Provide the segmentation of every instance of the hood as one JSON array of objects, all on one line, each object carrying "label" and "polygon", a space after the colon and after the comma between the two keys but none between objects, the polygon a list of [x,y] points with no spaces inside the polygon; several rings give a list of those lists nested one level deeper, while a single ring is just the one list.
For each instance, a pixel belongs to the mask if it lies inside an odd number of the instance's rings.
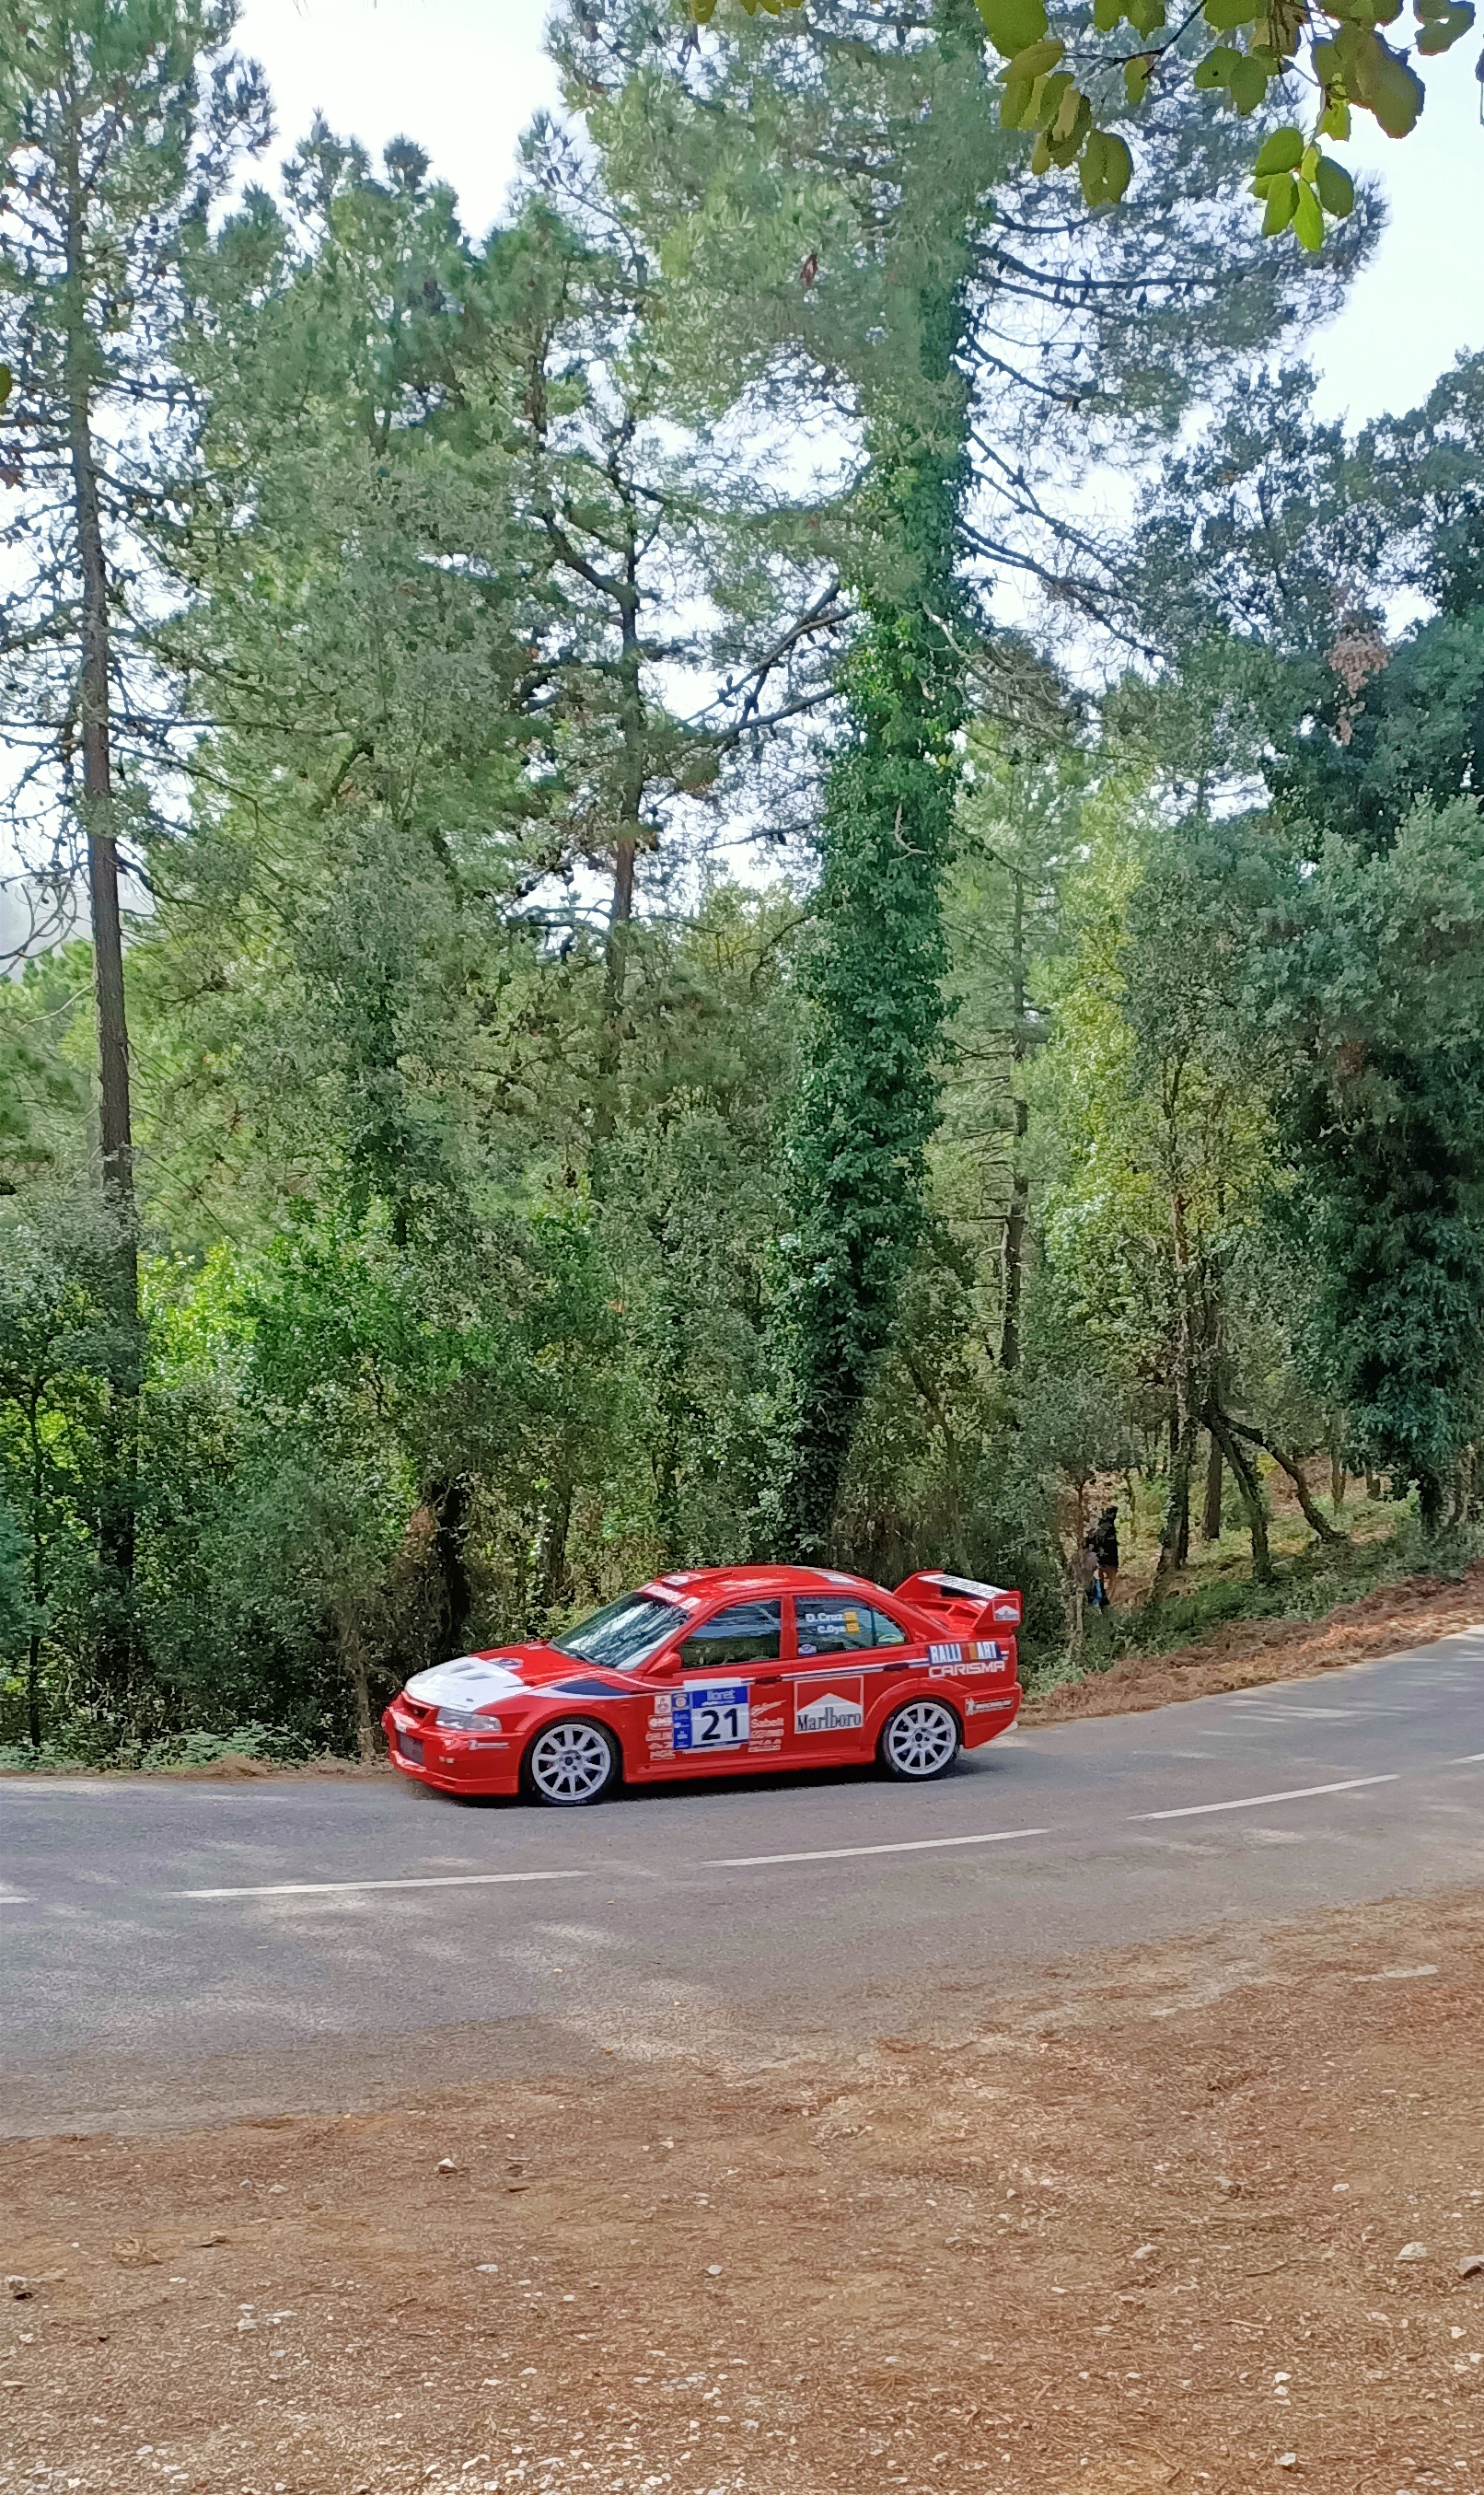
[{"label": "hood", "polygon": [[625,1695],[633,1689],[632,1679],[603,1672],[542,1644],[456,1657],[413,1676],[405,1684],[408,1696],[422,1704],[470,1710],[493,1708],[520,1693],[536,1695],[557,1684],[573,1695]]}]

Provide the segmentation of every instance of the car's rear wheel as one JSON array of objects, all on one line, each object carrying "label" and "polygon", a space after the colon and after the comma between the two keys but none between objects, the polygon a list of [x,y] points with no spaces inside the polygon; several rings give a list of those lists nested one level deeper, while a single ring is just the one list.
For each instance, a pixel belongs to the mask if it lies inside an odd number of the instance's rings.
[{"label": "car's rear wheel", "polygon": [[952,1768],[961,1747],[962,1735],[958,1717],[950,1707],[938,1700],[921,1699],[906,1702],[889,1716],[880,1740],[879,1758],[888,1773],[902,1780],[926,1781],[945,1774]]},{"label": "car's rear wheel", "polygon": [[596,1802],[613,1791],[620,1779],[621,1762],[617,1742],[603,1727],[587,1719],[562,1719],[543,1728],[531,1742],[522,1765],[522,1785],[529,1799],[552,1806],[576,1806]]}]

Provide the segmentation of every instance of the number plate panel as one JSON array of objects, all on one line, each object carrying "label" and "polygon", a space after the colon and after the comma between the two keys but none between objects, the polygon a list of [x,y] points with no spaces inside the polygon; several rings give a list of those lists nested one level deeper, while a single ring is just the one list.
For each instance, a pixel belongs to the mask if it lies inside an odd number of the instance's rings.
[{"label": "number plate panel", "polygon": [[747,1747],[750,1729],[750,1688],[748,1683],[688,1683],[674,1695],[672,1706],[672,1745],[675,1751],[710,1751]]}]

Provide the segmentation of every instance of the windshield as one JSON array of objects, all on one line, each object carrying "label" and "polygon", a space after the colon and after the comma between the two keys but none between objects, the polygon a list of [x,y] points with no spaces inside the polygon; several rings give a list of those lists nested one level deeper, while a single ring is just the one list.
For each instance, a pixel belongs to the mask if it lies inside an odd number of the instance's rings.
[{"label": "windshield", "polygon": [[615,1671],[632,1671],[648,1658],[676,1627],[683,1616],[678,1606],[646,1593],[635,1592],[607,1605],[549,1643],[559,1651]]}]

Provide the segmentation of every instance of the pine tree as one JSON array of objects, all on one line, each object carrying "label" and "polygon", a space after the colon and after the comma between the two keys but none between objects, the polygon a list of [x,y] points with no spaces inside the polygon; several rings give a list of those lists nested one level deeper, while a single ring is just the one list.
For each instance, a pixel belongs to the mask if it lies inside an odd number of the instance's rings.
[{"label": "pine tree", "polygon": [[[122,1321],[138,1321],[133,1150],[120,850],[148,832],[154,769],[170,757],[169,695],[150,658],[150,622],[170,593],[143,554],[139,525],[164,487],[170,453],[192,417],[170,347],[182,308],[184,272],[243,149],[265,144],[269,118],[261,76],[228,50],[236,11],[227,0],[47,0],[9,18],[0,40],[0,149],[8,173],[0,231],[0,344],[15,380],[3,429],[17,507],[4,539],[15,569],[3,624],[4,691],[13,735],[30,754],[11,801],[29,835],[50,806],[55,836],[49,875],[69,879],[75,841],[83,850],[96,994],[99,1135],[103,1192],[118,1222],[117,1288]],[[119,1397],[115,1491],[101,1520],[105,1577],[111,1582],[110,1648],[125,1671],[134,1550],[130,1395]]]}]

